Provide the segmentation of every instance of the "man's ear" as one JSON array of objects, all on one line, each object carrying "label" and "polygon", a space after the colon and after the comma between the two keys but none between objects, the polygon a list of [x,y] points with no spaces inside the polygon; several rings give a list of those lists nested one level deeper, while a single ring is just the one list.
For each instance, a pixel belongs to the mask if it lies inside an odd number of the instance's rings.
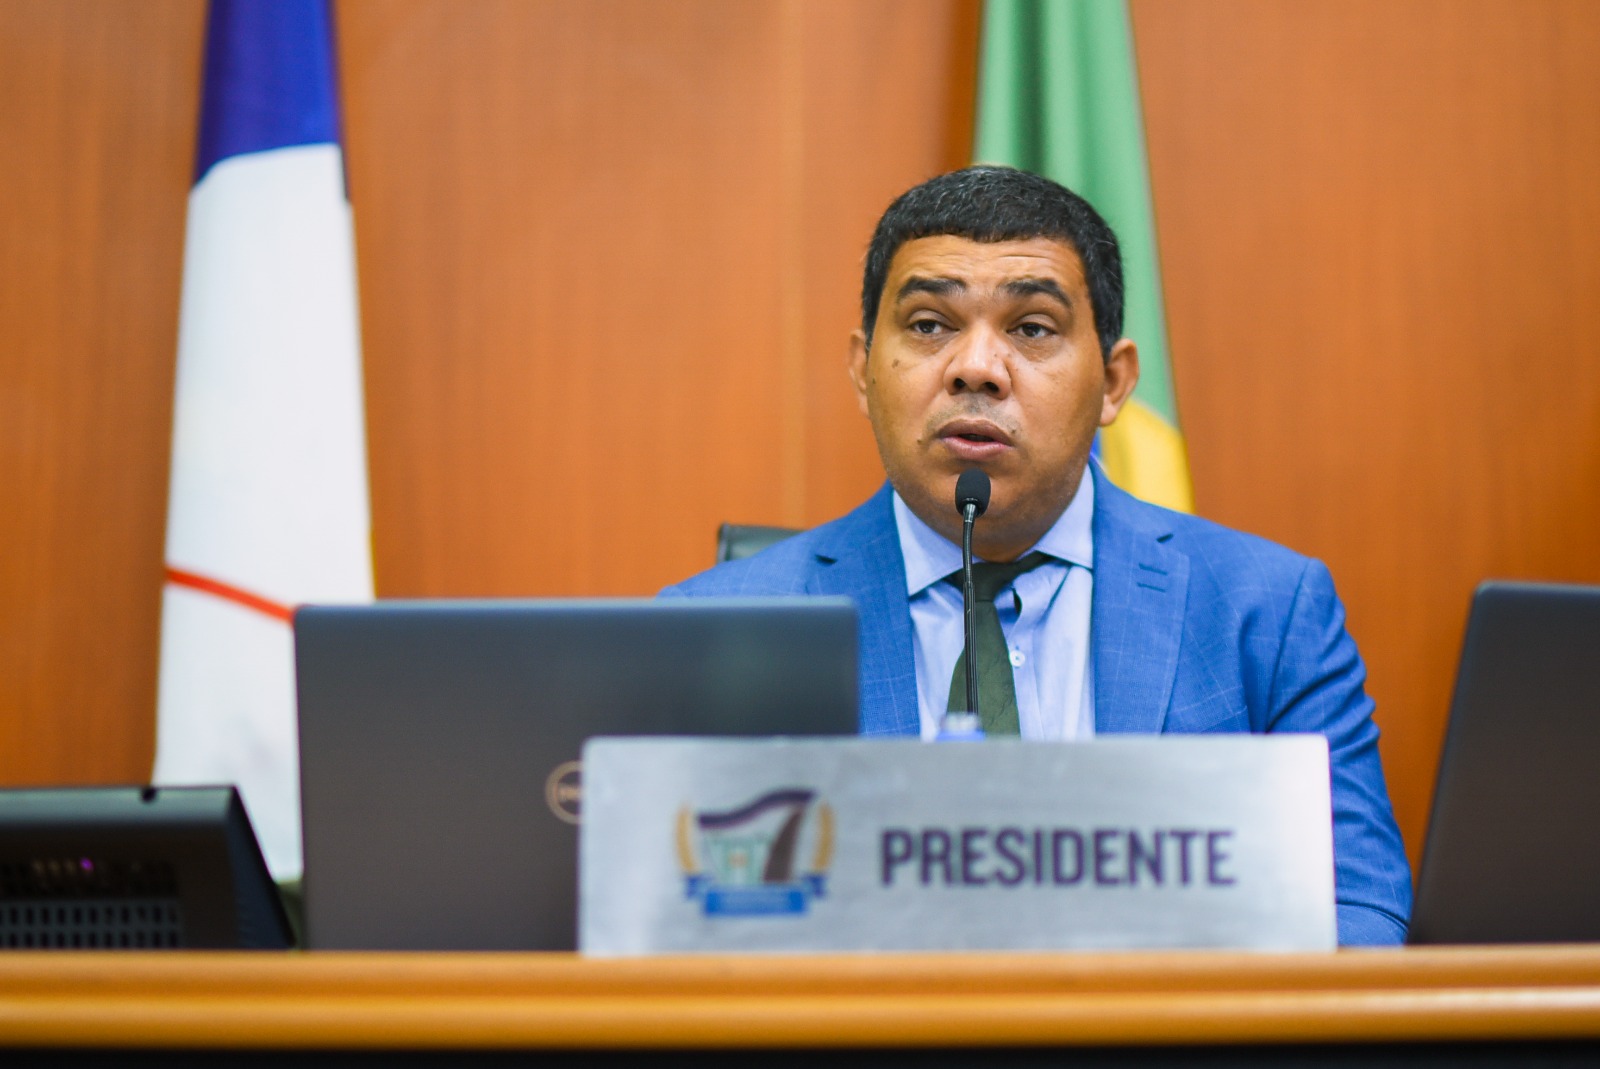
[{"label": "man's ear", "polygon": [[1129,338],[1122,338],[1115,343],[1105,363],[1105,384],[1100,421],[1100,426],[1109,426],[1116,418],[1124,404],[1131,395],[1139,379],[1139,358],[1136,343]]},{"label": "man's ear", "polygon": [[867,362],[869,354],[868,342],[862,329],[851,331],[847,364],[847,370],[857,396],[859,410],[863,416],[869,416],[867,397]]}]

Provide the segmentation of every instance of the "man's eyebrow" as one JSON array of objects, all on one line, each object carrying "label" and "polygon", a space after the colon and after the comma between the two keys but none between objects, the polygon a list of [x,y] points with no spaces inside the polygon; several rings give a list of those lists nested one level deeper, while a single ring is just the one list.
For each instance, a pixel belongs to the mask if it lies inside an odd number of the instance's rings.
[{"label": "man's eyebrow", "polygon": [[902,285],[896,295],[896,303],[902,302],[908,297],[917,293],[923,293],[939,296],[943,296],[966,290],[966,283],[960,279],[944,277],[911,276]]},{"label": "man's eyebrow", "polygon": [[1029,277],[1007,281],[1002,288],[1010,295],[1016,297],[1024,297],[1040,294],[1052,297],[1069,310],[1073,308],[1073,301],[1054,279]]}]

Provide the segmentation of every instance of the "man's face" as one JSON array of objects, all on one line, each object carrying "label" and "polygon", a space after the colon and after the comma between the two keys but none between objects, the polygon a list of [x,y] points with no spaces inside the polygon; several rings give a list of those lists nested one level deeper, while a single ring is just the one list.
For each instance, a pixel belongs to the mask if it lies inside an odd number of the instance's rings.
[{"label": "man's face", "polygon": [[986,243],[945,235],[907,241],[894,255],[881,298],[870,353],[859,330],[852,338],[850,372],[863,413],[869,416],[888,478],[915,514],[955,542],[960,538],[961,519],[954,506],[954,485],[961,471],[981,467],[992,479],[991,505],[974,530],[975,552],[988,560],[1010,560],[1029,549],[1059,517],[1079,485],[1096,428],[1111,423],[1138,379],[1137,351],[1131,340],[1119,340],[1107,360],[1098,341],[1081,258],[1068,245],[1048,238]]}]

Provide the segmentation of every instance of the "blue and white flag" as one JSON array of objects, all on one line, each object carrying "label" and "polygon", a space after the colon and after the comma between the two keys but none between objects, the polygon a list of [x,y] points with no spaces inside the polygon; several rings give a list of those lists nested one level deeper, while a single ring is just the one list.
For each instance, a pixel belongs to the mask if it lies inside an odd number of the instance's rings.
[{"label": "blue and white flag", "polygon": [[189,206],[178,352],[154,782],[166,784],[231,783],[238,784],[274,876],[291,879],[302,870],[291,614],[298,603],[371,601],[373,590],[362,385],[351,212],[345,188],[328,0],[213,0],[209,18],[196,175]]}]

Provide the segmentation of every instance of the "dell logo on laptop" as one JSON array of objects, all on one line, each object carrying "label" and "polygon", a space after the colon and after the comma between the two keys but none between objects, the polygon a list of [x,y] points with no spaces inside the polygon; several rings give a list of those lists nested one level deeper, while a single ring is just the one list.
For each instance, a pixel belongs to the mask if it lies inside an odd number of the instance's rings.
[{"label": "dell logo on laptop", "polygon": [[548,806],[557,818],[569,824],[579,824],[581,819],[581,761],[571,760],[556,766],[547,778],[545,786],[545,796]]}]

